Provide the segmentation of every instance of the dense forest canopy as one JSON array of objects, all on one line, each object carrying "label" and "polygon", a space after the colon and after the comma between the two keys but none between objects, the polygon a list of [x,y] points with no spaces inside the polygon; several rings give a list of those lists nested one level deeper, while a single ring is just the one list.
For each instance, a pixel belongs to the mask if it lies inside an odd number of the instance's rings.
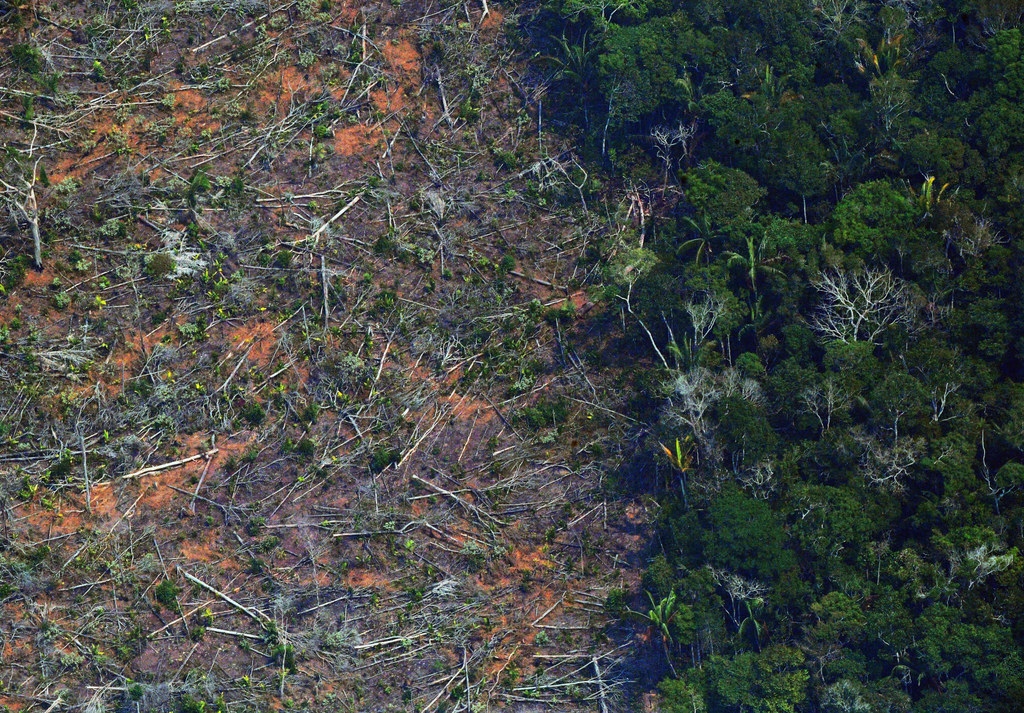
[{"label": "dense forest canopy", "polygon": [[545,3],[532,30],[559,104],[556,114],[608,179],[632,193],[638,228],[607,245],[609,298],[619,305],[635,354],[649,430],[624,483],[657,493],[662,507],[641,590],[609,604],[649,630],[663,661],[662,704],[665,711],[1015,711],[1024,702],[1024,561],[1024,324],[1021,314],[1024,175],[1024,4],[1017,2],[721,0],[696,1],[558,0]]}]

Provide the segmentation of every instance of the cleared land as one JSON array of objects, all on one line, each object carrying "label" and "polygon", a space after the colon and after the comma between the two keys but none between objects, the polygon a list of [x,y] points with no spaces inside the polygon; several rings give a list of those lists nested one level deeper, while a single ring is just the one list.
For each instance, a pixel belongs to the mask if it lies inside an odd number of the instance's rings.
[{"label": "cleared land", "polygon": [[[589,292],[609,222],[580,198],[586,173],[537,117],[543,87],[533,86],[508,43],[518,19],[475,4],[288,2],[44,2],[8,12],[0,33],[0,142],[6,145],[7,206],[0,258],[0,700],[12,710],[204,710],[281,709],[470,711],[555,701],[559,710],[596,710],[623,695],[626,634],[607,628],[603,603],[612,589],[632,587],[649,516],[642,504],[613,497],[606,483],[632,424],[624,415],[614,369],[595,367],[603,340],[580,316],[595,313]],[[34,267],[32,222],[40,228],[42,270]]]}]

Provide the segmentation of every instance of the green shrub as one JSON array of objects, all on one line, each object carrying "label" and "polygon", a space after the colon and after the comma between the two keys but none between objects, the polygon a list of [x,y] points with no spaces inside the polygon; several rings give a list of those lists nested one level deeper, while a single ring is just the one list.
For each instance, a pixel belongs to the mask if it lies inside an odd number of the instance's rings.
[{"label": "green shrub", "polygon": [[289,673],[293,674],[297,671],[294,647],[290,644],[279,644],[272,649],[272,657],[277,664],[283,666]]},{"label": "green shrub", "polygon": [[562,400],[546,402],[539,402],[534,406],[522,408],[518,413],[518,419],[532,430],[536,431],[544,428],[556,426],[565,421],[568,416],[568,408]]},{"label": "green shrub", "polygon": [[172,580],[164,580],[154,588],[154,594],[156,601],[162,605],[170,609],[175,609],[177,606],[177,596],[181,590]]},{"label": "green shrub", "polygon": [[264,407],[257,402],[252,402],[246,406],[242,413],[243,418],[252,426],[257,426],[261,424],[265,418],[266,414]]},{"label": "green shrub", "polygon": [[373,453],[370,466],[372,472],[376,474],[381,472],[392,464],[399,462],[401,458],[400,450],[382,445],[376,448]]},{"label": "green shrub", "polygon": [[311,457],[316,452],[316,442],[309,438],[302,438],[295,446],[295,452],[299,455],[306,457]]},{"label": "green shrub", "polygon": [[39,49],[27,44],[15,44],[10,47],[9,54],[15,66],[19,69],[29,74],[38,74],[42,69],[42,55]]},{"label": "green shrub", "polygon": [[604,609],[607,616],[614,619],[621,619],[626,612],[627,604],[627,593],[621,589],[615,588],[610,591],[607,596],[604,605]]},{"label": "green shrub", "polygon": [[164,277],[173,271],[176,265],[172,256],[166,253],[157,253],[149,255],[145,258],[145,268],[147,273],[152,276],[159,279]]},{"label": "green shrub", "polygon": [[204,713],[205,707],[205,702],[197,699],[190,695],[186,694],[182,698],[179,704],[179,709],[180,713]]},{"label": "green shrub", "polygon": [[61,310],[66,309],[71,303],[72,299],[70,294],[65,291],[62,291],[53,296],[53,304],[56,309]]}]

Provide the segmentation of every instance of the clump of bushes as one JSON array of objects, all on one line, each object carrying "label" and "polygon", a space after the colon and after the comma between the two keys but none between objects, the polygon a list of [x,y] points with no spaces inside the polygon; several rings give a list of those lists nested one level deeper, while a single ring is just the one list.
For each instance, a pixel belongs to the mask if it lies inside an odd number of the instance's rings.
[{"label": "clump of bushes", "polygon": [[383,445],[380,445],[374,451],[371,460],[370,467],[372,472],[376,474],[381,472],[392,464],[397,463],[401,460],[401,453],[398,449]]},{"label": "clump of bushes", "polygon": [[261,424],[265,418],[266,412],[263,406],[257,402],[252,402],[246,406],[242,413],[243,419],[252,426],[257,426]]},{"label": "clump of bushes", "polygon": [[154,588],[154,596],[157,602],[170,609],[175,609],[177,606],[177,596],[181,590],[172,580],[164,580]]},{"label": "clump of bushes", "polygon": [[565,421],[568,416],[568,408],[564,401],[559,400],[542,401],[533,406],[521,409],[518,413],[518,418],[521,422],[532,430],[536,431],[544,428],[557,426]]},{"label": "clump of bushes", "polygon": [[158,279],[163,278],[175,270],[176,266],[174,258],[170,255],[166,253],[155,253],[145,257],[145,269],[148,274]]}]

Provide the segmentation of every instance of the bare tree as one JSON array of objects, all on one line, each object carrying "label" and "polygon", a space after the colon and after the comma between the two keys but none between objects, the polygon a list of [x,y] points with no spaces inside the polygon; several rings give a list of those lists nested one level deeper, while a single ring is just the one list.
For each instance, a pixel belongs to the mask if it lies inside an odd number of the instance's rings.
[{"label": "bare tree", "polygon": [[1005,552],[1005,545],[998,542],[985,542],[972,547],[962,547],[947,553],[950,575],[950,579],[960,579],[966,581],[968,589],[972,589],[991,575],[1004,571],[1012,565],[1015,559],[1015,552]]},{"label": "bare tree", "polygon": [[866,269],[858,273],[841,272],[825,273],[815,283],[815,287],[822,293],[823,301],[817,313],[812,320],[812,325],[824,338],[847,343],[860,340],[877,344],[882,335],[890,328],[896,326],[913,327],[915,322],[909,290],[904,282],[895,276],[887,269]]},{"label": "bare tree", "polygon": [[833,684],[826,689],[822,699],[827,710],[837,713],[870,713],[874,708],[863,698],[862,693],[858,685],[848,680],[844,679]]},{"label": "bare tree", "polygon": [[978,4],[981,25],[987,36],[1002,30],[1016,27],[1024,14],[1024,6],[1020,2],[1000,0],[981,0]]},{"label": "bare tree", "polygon": [[910,110],[912,81],[902,78],[892,72],[872,80],[869,87],[870,94],[882,125],[887,134],[892,133],[897,124]]},{"label": "bare tree", "polygon": [[984,430],[981,436],[981,474],[989,494],[993,498],[996,514],[1000,514],[1000,503],[1003,498],[1024,488],[1024,466],[1011,461],[1005,464],[994,473],[989,466],[987,459],[987,450]]},{"label": "bare tree", "polygon": [[769,593],[770,589],[767,585],[757,580],[751,579],[723,569],[708,568],[714,578],[723,588],[732,600],[739,602],[764,597]]},{"label": "bare tree", "polygon": [[865,3],[861,0],[823,0],[812,3],[814,25],[820,32],[828,37],[831,43],[837,42],[845,32],[859,21],[865,10]]},{"label": "bare tree", "polygon": [[969,219],[962,219],[958,216],[953,221],[951,227],[943,232],[948,247],[954,247],[963,258],[976,258],[993,246],[1006,242],[1006,238],[999,233],[989,218],[974,216]]},{"label": "bare tree", "polygon": [[41,248],[41,238],[39,224],[39,212],[36,191],[39,175],[39,164],[43,155],[34,156],[36,160],[32,161],[35,152],[38,127],[33,123],[33,133],[27,157],[31,163],[30,174],[27,178],[20,166],[8,174],[20,174],[11,178],[17,183],[12,183],[0,176],[0,185],[3,189],[0,198],[16,218],[23,220],[29,224],[33,240],[34,264],[37,269],[42,269]]},{"label": "bare tree", "polygon": [[589,174],[573,154],[569,153],[557,157],[551,156],[540,159],[519,174],[520,178],[529,174],[537,178],[541,190],[557,187],[563,182],[573,187],[579,196],[584,213],[588,211],[584,190],[589,179]]},{"label": "bare tree", "polygon": [[616,295],[623,303],[626,312],[635,318],[647,336],[655,352],[666,369],[670,368],[664,354],[658,345],[653,334],[639,314],[634,310],[632,300],[633,290],[638,281],[657,263],[657,257],[650,251],[645,249],[641,247],[624,250],[614,260],[612,267],[617,274],[616,281],[626,286],[626,295]]},{"label": "bare tree", "polygon": [[712,449],[713,435],[710,420],[710,411],[722,395],[720,387],[713,373],[705,367],[697,367],[685,372],[677,373],[670,385],[671,392],[668,401],[668,414],[669,420],[685,426],[692,432],[698,445],[698,454],[708,455]]},{"label": "bare tree", "polygon": [[[740,612],[742,603],[760,604],[763,599],[770,591],[769,586],[759,581],[747,578],[727,570],[709,567],[710,574],[724,590],[729,597],[732,609],[726,609],[738,630],[742,625]],[[751,611],[749,606],[747,610],[749,615]]]},{"label": "bare tree", "polygon": [[585,14],[595,17],[603,17],[610,22],[615,14],[622,10],[635,8],[639,3],[635,0],[569,0],[565,5],[565,11],[576,17]]},{"label": "bare tree", "polygon": [[723,397],[737,396],[751,403],[764,405],[764,394],[762,386],[757,380],[744,376],[736,367],[727,367],[721,371],[718,379]]},{"label": "bare tree", "polygon": [[689,317],[693,330],[693,346],[695,350],[706,341],[712,332],[716,323],[725,310],[725,302],[711,292],[705,292],[701,294],[703,299],[691,299],[684,305],[684,309]]},{"label": "bare tree", "polygon": [[848,404],[849,396],[834,380],[828,379],[822,384],[817,384],[806,389],[801,393],[800,398],[806,412],[812,414],[818,421],[822,434],[830,429],[833,416],[839,409],[843,408]]},{"label": "bare tree", "polygon": [[666,369],[670,368],[664,354],[658,346],[653,334],[641,317],[634,311],[632,303],[632,293],[635,282],[631,282],[628,286],[627,295],[618,297],[624,302],[627,312],[635,318],[647,336],[652,347],[658,356],[663,365]]},{"label": "bare tree", "polygon": [[697,447],[697,460],[709,473],[721,457],[715,436],[715,424],[711,417],[711,411],[723,398],[737,397],[754,404],[763,402],[764,395],[761,386],[756,380],[744,377],[737,369],[730,367],[716,373],[705,367],[698,366],[685,371],[677,371],[667,386],[668,398],[663,417],[666,423],[672,427],[683,427],[692,433]]},{"label": "bare tree", "polygon": [[932,421],[937,422],[947,420],[954,417],[944,417],[950,397],[957,393],[962,385],[957,382],[944,381],[941,385],[934,386],[930,392],[930,399],[932,410]]},{"label": "bare tree", "polygon": [[751,492],[755,498],[767,500],[775,489],[774,464],[769,460],[762,460],[753,466],[740,473],[738,477],[740,483]]},{"label": "bare tree", "polygon": [[667,186],[669,173],[675,160],[675,154],[678,149],[684,157],[688,157],[690,150],[690,142],[696,132],[696,124],[692,123],[688,125],[679,122],[675,128],[663,125],[656,126],[651,132],[650,136],[655,145],[659,159],[662,161],[664,169],[663,180],[663,191]]},{"label": "bare tree", "polygon": [[923,449],[922,439],[905,438],[894,440],[891,444],[887,444],[872,436],[862,435],[858,439],[864,449],[860,464],[862,473],[870,484],[892,492],[901,492],[906,488],[905,481],[911,469],[918,461]]}]

